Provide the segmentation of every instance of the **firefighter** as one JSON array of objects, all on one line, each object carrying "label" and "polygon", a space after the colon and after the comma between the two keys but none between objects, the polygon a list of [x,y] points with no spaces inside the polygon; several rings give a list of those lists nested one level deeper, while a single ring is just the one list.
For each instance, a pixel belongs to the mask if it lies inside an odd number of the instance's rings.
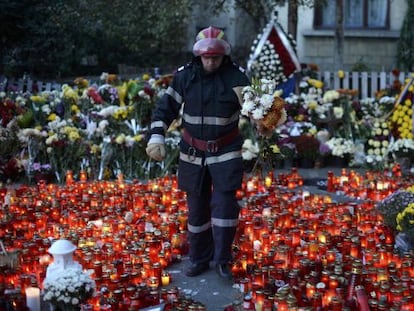
[{"label": "firefighter", "polygon": [[236,90],[250,84],[249,80],[243,71],[232,62],[230,55],[231,48],[222,30],[211,26],[200,31],[193,46],[194,57],[191,62],[177,70],[165,94],[159,101],[153,114],[146,151],[149,157],[160,162],[165,158],[164,136],[169,126],[179,115],[182,104],[182,135],[180,145],[178,176],[178,187],[186,192],[188,211],[188,232],[190,265],[186,272],[186,276],[193,277],[199,275],[210,268],[210,263],[214,263],[215,268],[219,276],[226,279],[232,279],[230,265],[232,258],[232,244],[237,229],[240,207],[236,198],[236,192],[241,186],[243,171],[241,149],[243,141],[238,128],[240,105]]}]

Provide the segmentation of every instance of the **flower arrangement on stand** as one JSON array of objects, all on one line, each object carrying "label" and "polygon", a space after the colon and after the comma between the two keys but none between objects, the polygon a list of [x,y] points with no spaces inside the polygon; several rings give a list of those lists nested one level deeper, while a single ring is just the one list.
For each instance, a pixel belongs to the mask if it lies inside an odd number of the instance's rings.
[{"label": "flower arrangement on stand", "polygon": [[326,146],[329,148],[331,156],[345,159],[350,160],[349,157],[354,154],[355,150],[355,146],[353,140],[344,138],[342,137],[333,137],[331,138],[325,142]]},{"label": "flower arrangement on stand", "polygon": [[369,133],[366,138],[365,147],[365,159],[364,163],[365,167],[375,170],[382,170],[387,166],[388,162],[388,146],[389,142],[390,134],[387,123],[382,121],[378,119],[373,119],[371,123],[371,129]]},{"label": "flower arrangement on stand", "polygon": [[[407,188],[398,190],[392,193],[376,204],[375,208],[383,217],[384,224],[393,230],[394,234],[400,236],[402,240],[399,247],[403,249],[407,247],[414,247],[414,187],[412,186]],[[409,240],[409,245],[411,242],[411,246],[406,244],[408,243],[403,240]]]},{"label": "flower arrangement on stand", "polygon": [[59,275],[54,278],[45,280],[43,284],[43,297],[44,301],[49,302],[56,310],[67,311],[74,311],[81,310],[81,305],[94,296],[96,286],[95,281],[85,272],[79,269],[72,268],[68,268],[59,273]]},{"label": "flower arrangement on stand", "polygon": [[411,163],[414,156],[414,140],[406,138],[401,138],[396,140],[392,140],[388,146],[388,154],[398,163],[399,163],[402,171],[405,172],[409,171],[411,167]]},{"label": "flower arrangement on stand", "polygon": [[344,167],[348,166],[352,156],[355,152],[355,145],[353,139],[347,139],[343,137],[332,137],[326,141],[325,144],[328,148],[330,152],[332,163],[329,163],[335,166],[340,165],[338,166]]},{"label": "flower arrangement on stand", "polygon": [[324,113],[326,106],[321,104],[322,98],[322,92],[323,82],[319,80],[307,78],[299,82],[299,94],[289,94],[289,96],[285,98],[286,104],[286,108],[289,118],[287,118],[299,122],[307,121],[310,122],[317,115],[322,118]]},{"label": "flower arrangement on stand", "polygon": [[408,245],[408,247],[414,249],[414,203],[411,203],[405,207],[405,209],[398,213],[396,219],[397,227],[396,227],[399,232],[403,233]]},{"label": "flower arrangement on stand", "polygon": [[[414,95],[412,86],[410,86],[405,94],[401,93],[399,99],[399,101],[395,103],[393,109],[386,117],[387,117],[392,136],[396,138],[402,138],[413,139],[412,124],[413,112],[412,108]],[[408,80],[405,85],[405,87],[408,86]]]}]

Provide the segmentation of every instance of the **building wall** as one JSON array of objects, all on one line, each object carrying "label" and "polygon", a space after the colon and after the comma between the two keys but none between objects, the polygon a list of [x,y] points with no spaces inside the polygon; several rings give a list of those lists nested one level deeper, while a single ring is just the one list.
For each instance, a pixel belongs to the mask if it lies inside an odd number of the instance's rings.
[{"label": "building wall", "polygon": [[[357,64],[361,63],[368,67],[370,71],[391,70],[396,66],[397,43],[407,7],[406,0],[390,0],[390,30],[380,31],[355,30],[351,31],[345,30],[344,49],[344,68],[336,68],[333,62],[334,56],[334,30],[313,30],[313,9],[301,6],[298,13],[297,48],[298,57],[301,63],[313,63],[319,66],[321,71],[334,71],[339,69],[352,70]],[[213,16],[208,7],[208,1],[200,1],[198,6],[194,8],[194,18],[189,23],[189,43],[187,49],[191,51],[197,28],[213,25],[224,29],[233,50],[233,56],[243,67],[247,62],[253,40],[258,36],[249,17],[241,12],[231,9],[217,16]],[[277,7],[278,21],[285,30],[287,30],[288,15],[286,3],[284,5]]]},{"label": "building wall", "polygon": [[199,1],[197,6],[193,7],[193,19],[189,22],[188,33],[188,37],[189,37],[187,49],[191,52],[194,42],[194,40],[197,34],[197,30],[211,25],[223,29],[232,48],[232,57],[243,66],[247,63],[247,56],[249,53],[251,44],[257,35],[253,30],[252,32],[253,24],[249,17],[245,13],[233,9],[223,12],[219,16],[214,16],[210,10],[208,1]]},{"label": "building wall", "polygon": [[344,68],[336,68],[333,63],[334,51],[334,31],[313,30],[313,9],[301,7],[299,14],[300,22],[298,26],[298,55],[302,63],[314,63],[318,65],[322,71],[327,70],[331,71],[340,69],[351,70],[359,63],[366,65],[370,71],[378,71],[382,70],[389,71],[396,67],[396,63],[397,43],[407,7],[406,0],[392,0],[390,4],[390,30],[385,31],[345,30],[344,47]]}]

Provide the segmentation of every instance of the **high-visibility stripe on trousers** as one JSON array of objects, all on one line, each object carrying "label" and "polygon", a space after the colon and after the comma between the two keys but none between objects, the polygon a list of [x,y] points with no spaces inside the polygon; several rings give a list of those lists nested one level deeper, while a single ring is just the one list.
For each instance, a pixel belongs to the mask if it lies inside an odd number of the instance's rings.
[{"label": "high-visibility stripe on trousers", "polygon": [[222,192],[212,189],[211,182],[211,178],[206,174],[200,193],[194,192],[187,193],[187,202],[189,211],[188,216],[188,234],[190,246],[189,256],[192,263],[202,263],[212,261],[216,263],[228,263],[232,258],[232,245],[238,223],[240,207],[235,196],[235,191],[230,191]]}]

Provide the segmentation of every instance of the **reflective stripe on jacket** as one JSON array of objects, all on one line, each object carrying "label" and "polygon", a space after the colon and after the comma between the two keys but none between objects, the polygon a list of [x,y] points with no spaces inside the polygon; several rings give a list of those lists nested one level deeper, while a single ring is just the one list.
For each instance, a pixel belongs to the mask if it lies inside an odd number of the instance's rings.
[{"label": "reflective stripe on jacket", "polygon": [[[150,133],[164,135],[167,128],[179,114],[181,106],[183,104],[182,125],[194,138],[208,141],[218,139],[238,126],[240,109],[240,105],[236,94],[233,90],[234,87],[249,85],[249,81],[245,74],[227,58],[224,59],[223,64],[216,72],[208,74],[204,73],[198,57],[196,60],[184,67],[175,74],[171,85],[158,103],[157,109],[154,111]],[[180,156],[178,174],[178,184],[181,189],[191,191],[198,189],[203,172],[203,167],[208,166],[213,179],[214,187],[224,190],[234,190],[240,188],[243,173],[242,168],[241,148],[243,141],[240,135],[230,143],[214,153],[204,152],[193,148],[185,141],[181,139],[180,148]]]}]

